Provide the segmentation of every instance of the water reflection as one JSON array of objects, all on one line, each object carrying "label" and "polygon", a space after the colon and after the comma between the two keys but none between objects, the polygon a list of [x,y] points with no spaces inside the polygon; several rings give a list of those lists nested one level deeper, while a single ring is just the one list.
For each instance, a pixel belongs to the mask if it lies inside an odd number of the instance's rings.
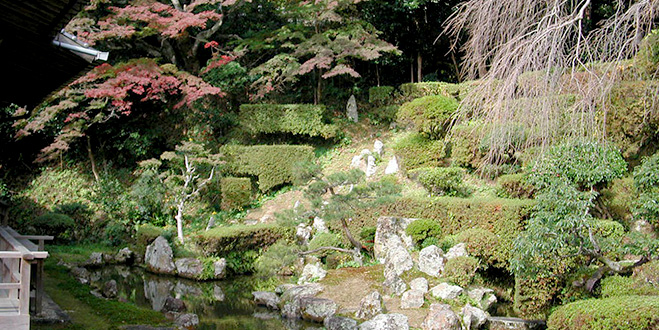
[{"label": "water reflection", "polygon": [[282,319],[279,314],[253,304],[251,292],[255,291],[255,282],[253,278],[247,277],[241,277],[229,280],[210,282],[199,282],[167,276],[159,276],[146,272],[141,268],[121,266],[112,266],[92,271],[91,278],[92,286],[100,290],[107,281],[113,280],[117,282],[117,299],[134,303],[139,306],[151,308],[157,311],[161,311],[168,297],[184,300],[188,313],[194,313],[198,315],[201,324],[196,328],[202,330],[219,329],[233,329],[306,330],[322,328],[322,325],[293,320]]}]

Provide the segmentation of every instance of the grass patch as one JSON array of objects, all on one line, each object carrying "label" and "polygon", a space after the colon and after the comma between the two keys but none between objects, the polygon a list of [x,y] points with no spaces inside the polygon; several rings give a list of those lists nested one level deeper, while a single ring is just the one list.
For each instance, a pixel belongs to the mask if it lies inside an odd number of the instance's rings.
[{"label": "grass patch", "polygon": [[46,249],[49,253],[51,258],[47,259],[48,260],[57,259],[67,263],[80,263],[88,260],[91,254],[95,252],[100,252],[110,254],[115,254],[118,250],[118,248],[102,244],[77,244],[75,245],[47,245]]}]

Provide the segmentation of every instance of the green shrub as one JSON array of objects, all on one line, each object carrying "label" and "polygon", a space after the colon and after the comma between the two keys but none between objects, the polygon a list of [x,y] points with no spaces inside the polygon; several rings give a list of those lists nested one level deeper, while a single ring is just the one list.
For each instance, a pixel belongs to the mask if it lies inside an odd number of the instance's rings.
[{"label": "green shrub", "polygon": [[297,245],[288,243],[286,240],[279,240],[265,250],[262,255],[258,257],[254,265],[255,270],[257,274],[263,277],[270,277],[279,274],[289,274],[293,273],[293,266],[295,262],[299,257],[298,254],[301,251]]},{"label": "green shrub", "polygon": [[242,210],[242,208],[250,203],[252,188],[250,179],[248,178],[225,177],[220,180],[220,184],[222,193],[222,198],[221,207],[225,210]]},{"label": "green shrub", "polygon": [[258,177],[258,181],[259,189],[264,192],[282,184],[291,183],[299,176],[296,172],[300,168],[296,164],[313,162],[314,157],[313,148],[310,146],[286,145],[268,145],[246,146],[227,145],[221,148],[221,153],[224,155],[227,162],[228,171],[236,175],[253,175]]},{"label": "green shrub", "polygon": [[553,312],[549,318],[547,324],[549,330],[607,330],[611,329],[622,330],[655,330],[659,325],[659,296],[618,296],[601,299],[591,299],[574,302],[560,307]]},{"label": "green shrub", "polygon": [[659,296],[659,261],[655,260],[636,268],[631,276],[625,277],[619,275],[615,275],[604,278],[601,282],[601,296],[605,298],[617,296],[640,295],[648,295]]},{"label": "green shrub", "polygon": [[456,125],[452,127],[450,135],[450,155],[453,165],[468,168],[477,169],[484,163],[485,157],[487,154],[487,150],[481,143],[482,135],[482,131],[485,127],[485,125],[478,121],[470,121],[467,123]]},{"label": "green shrub", "polygon": [[439,167],[433,168],[428,167],[424,168],[419,168],[409,172],[411,176],[418,175],[417,179],[425,189],[433,195],[444,196],[468,197],[471,193],[468,188],[464,185],[462,181],[464,174],[464,170],[456,167],[448,167],[450,168]]},{"label": "green shrub", "polygon": [[418,98],[404,104],[399,108],[397,118],[398,123],[405,127],[412,126],[417,132],[422,133],[432,139],[438,139],[444,136],[448,127],[452,115],[457,109],[459,104],[455,98],[439,95],[435,95]]},{"label": "green shrub", "polygon": [[507,198],[533,198],[535,191],[535,187],[526,181],[527,175],[523,173],[518,174],[512,174],[504,175],[500,176],[497,180],[497,193],[500,197]]},{"label": "green shrub", "polygon": [[549,311],[553,304],[555,298],[560,292],[563,286],[563,283],[560,277],[553,274],[549,275],[545,274],[539,274],[531,278],[523,278],[515,275],[514,306],[515,311],[521,316],[525,318],[534,318],[545,319]]},{"label": "green shrub", "polygon": [[293,233],[291,228],[284,228],[274,224],[259,224],[255,225],[237,225],[222,227],[217,227],[204,232],[194,238],[194,242],[204,255],[223,257],[232,252],[241,252],[265,248],[273,244],[281,238],[287,238],[292,237]]},{"label": "green shrub", "polygon": [[466,256],[462,256],[448,260],[444,266],[444,270],[442,273],[442,277],[447,279],[453,283],[462,287],[468,287],[473,281],[479,266],[479,262],[477,258]]},{"label": "green shrub", "polygon": [[378,106],[387,105],[392,101],[393,97],[393,93],[395,88],[391,86],[378,86],[376,87],[371,87],[369,90],[369,103]]},{"label": "green shrub", "polygon": [[442,241],[437,237],[433,237],[435,236],[431,237],[428,237],[421,242],[421,244],[420,248],[422,249],[432,245],[434,245],[441,248],[442,244]]},{"label": "green shrub", "polygon": [[67,215],[53,212],[49,212],[33,219],[31,223],[37,234],[44,235],[52,235],[58,240],[62,239],[69,240],[73,238],[72,233],[76,225],[74,220]]},{"label": "green shrub", "polygon": [[456,84],[441,82],[423,82],[421,83],[410,83],[402,84],[400,88],[404,100],[410,100],[426,96],[437,95],[450,96],[457,97],[462,99],[468,92],[470,83]]},{"label": "green shrub", "polygon": [[234,275],[250,274],[254,272],[256,262],[259,256],[258,252],[254,250],[246,250],[244,251],[230,251],[224,255],[227,263],[227,268],[229,272]]},{"label": "green shrub", "polygon": [[[308,247],[310,251],[325,246],[334,247],[343,247],[343,242],[341,236],[330,232],[326,232],[324,233],[317,233],[309,243]],[[314,254],[320,257],[326,257],[333,252],[330,250],[325,250]]]},{"label": "green shrub", "polygon": [[659,29],[654,29],[644,38],[635,57],[635,64],[641,71],[649,77],[655,78],[657,76],[659,68]]},{"label": "green shrub", "polygon": [[326,110],[325,105],[295,104],[242,104],[240,108],[239,121],[242,128],[250,134],[266,134],[289,133],[295,135],[306,135],[312,137],[319,136],[325,138],[331,138],[336,136],[338,131],[336,126],[325,123],[324,118]]},{"label": "green shrub", "polygon": [[21,194],[43,207],[47,209],[53,209],[56,205],[77,203],[87,206],[93,210],[94,206],[89,203],[93,193],[92,190],[93,182],[84,175],[70,169],[66,169],[46,168],[39,174]]},{"label": "green shrub", "polygon": [[398,105],[390,105],[378,107],[374,109],[368,110],[367,115],[372,125],[381,125],[379,124],[389,125],[396,120],[396,118],[399,107]]},{"label": "green shrub", "polygon": [[410,235],[416,244],[419,244],[423,242],[427,239],[433,237],[441,237],[441,227],[437,221],[430,219],[418,219],[409,224],[406,229],[406,234]]},{"label": "green shrub", "polygon": [[393,149],[395,153],[400,159],[402,167],[408,171],[420,167],[433,167],[442,165],[444,159],[446,155],[444,142],[437,140],[431,140],[417,133],[411,133],[398,138],[393,145]]},{"label": "green shrub", "polygon": [[458,237],[458,233],[453,235],[447,235],[443,237],[439,241],[436,245],[442,249],[443,251],[447,251],[454,246],[459,243]]},{"label": "green shrub", "polygon": [[633,174],[634,180],[634,185],[638,193],[638,198],[633,204],[633,210],[635,218],[641,218],[646,220],[655,226],[659,226],[659,206],[657,202],[659,199],[659,153],[655,153],[654,155],[643,160],[640,166],[635,169]]},{"label": "green shrub", "polygon": [[473,256],[478,258],[487,265],[497,267],[505,267],[506,263],[506,260],[497,260],[498,255],[494,253],[498,248],[499,241],[496,235],[488,230],[480,228],[471,228],[462,232],[457,235],[457,241],[465,243],[466,249],[470,256]]},{"label": "green shrub", "polygon": [[130,228],[125,225],[121,223],[113,222],[108,222],[103,230],[102,236],[103,241],[113,246],[117,246],[124,245],[128,242],[131,236]]}]

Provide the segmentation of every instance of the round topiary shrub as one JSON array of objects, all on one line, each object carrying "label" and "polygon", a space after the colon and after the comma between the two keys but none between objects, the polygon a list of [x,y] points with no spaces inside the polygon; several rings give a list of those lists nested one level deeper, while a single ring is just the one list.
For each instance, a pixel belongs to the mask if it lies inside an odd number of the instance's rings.
[{"label": "round topiary shrub", "polygon": [[451,116],[457,109],[459,105],[458,101],[454,98],[441,95],[433,95],[415,99],[402,105],[398,111],[398,122],[404,126],[413,126],[419,132],[425,134],[432,139],[438,139],[444,136],[449,125]]},{"label": "round topiary shrub", "polygon": [[51,235],[58,239],[71,239],[72,232],[75,226],[75,221],[70,217],[64,214],[49,212],[35,218],[32,222],[32,225],[38,234],[47,235]]},{"label": "round topiary shrub", "polygon": [[473,257],[465,256],[461,257],[458,257],[451,259],[446,262],[442,276],[455,284],[464,287],[469,286],[473,281],[479,266],[479,260]]},{"label": "round topiary shrub", "polygon": [[446,168],[442,167],[437,167],[435,168],[420,168],[408,172],[412,177],[416,176],[419,183],[429,192],[434,195],[441,195],[461,197],[468,197],[471,193],[467,187],[463,183],[464,170],[457,167],[450,167]]},{"label": "round topiary shrub", "polygon": [[437,237],[441,236],[441,226],[436,221],[429,219],[418,219],[409,224],[406,229],[406,234],[410,235],[415,243],[415,244],[419,244],[423,242],[428,238]]},{"label": "round topiary shrub", "polygon": [[659,296],[618,296],[601,299],[590,299],[573,302],[558,308],[549,317],[547,324],[549,330],[607,330],[611,329],[622,330],[653,330],[659,328]]}]

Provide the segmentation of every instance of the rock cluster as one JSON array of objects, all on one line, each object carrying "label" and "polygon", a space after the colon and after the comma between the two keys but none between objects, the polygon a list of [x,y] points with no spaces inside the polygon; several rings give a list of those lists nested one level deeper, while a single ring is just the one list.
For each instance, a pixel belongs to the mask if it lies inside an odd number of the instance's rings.
[{"label": "rock cluster", "polygon": [[147,246],[146,252],[144,258],[147,269],[153,273],[175,275],[182,277],[196,280],[205,279],[221,279],[225,277],[226,271],[226,260],[223,258],[214,262],[212,276],[209,274],[204,274],[204,266],[201,260],[194,258],[181,258],[174,261],[173,252],[167,240],[164,237],[160,236]]}]

